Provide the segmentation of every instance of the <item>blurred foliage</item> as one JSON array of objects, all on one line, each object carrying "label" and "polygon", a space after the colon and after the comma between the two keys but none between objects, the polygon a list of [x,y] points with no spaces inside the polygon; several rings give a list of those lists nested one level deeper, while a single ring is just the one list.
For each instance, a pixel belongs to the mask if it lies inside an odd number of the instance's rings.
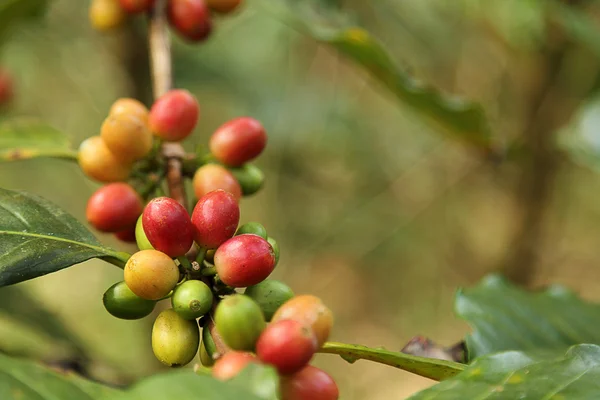
[{"label": "blurred foliage", "polygon": [[[297,293],[313,292],[333,308],[337,319],[333,340],[399,349],[417,332],[450,343],[462,338],[468,327],[453,318],[451,297],[456,287],[473,283],[486,273],[505,266],[506,254],[521,244],[513,238],[532,209],[544,209],[544,217],[535,234],[536,271],[532,286],[558,281],[582,293],[584,298],[599,299],[595,276],[600,222],[599,175],[584,166],[596,164],[594,117],[599,112],[592,99],[599,83],[599,8],[595,2],[514,0],[491,2],[485,0],[319,1],[329,7],[320,16],[336,15],[365,30],[386,48],[395,66],[441,91],[473,100],[484,107],[495,144],[507,151],[499,164],[446,137],[378,83],[355,62],[265,12],[263,0],[248,0],[248,6],[234,17],[218,18],[214,35],[205,45],[193,46],[175,38],[175,83],[196,93],[202,106],[202,121],[187,148],[205,144],[210,133],[229,118],[248,114],[262,121],[269,132],[269,145],[257,165],[266,170],[266,189],[242,203],[242,222],[260,220],[281,245],[282,259],[273,277],[287,281]],[[120,96],[135,96],[150,102],[144,20],[118,32],[102,35],[94,32],[87,22],[87,2],[53,0],[46,18],[12,28],[1,49],[0,63],[14,74],[17,96],[6,117],[31,116],[67,133],[74,144],[97,132],[112,102]],[[120,385],[161,369],[150,351],[150,318],[136,322],[116,320],[104,311],[100,297],[106,288],[123,277],[121,271],[98,260],[17,286],[53,315],[85,353],[87,374]],[[66,160],[37,160],[0,164],[0,187],[25,190],[48,198],[84,221],[85,200],[98,187]],[[316,364],[327,367],[339,383],[345,400],[403,398],[432,382],[367,362],[349,366],[336,357],[318,358]],[[12,299],[0,303],[0,349],[35,358],[68,358],[72,350],[47,326],[43,331],[26,320],[17,321]],[[539,154],[553,156],[559,166],[539,203],[526,204],[522,199],[523,177],[538,164],[527,162]],[[130,250],[107,235],[98,235],[104,244]]]}]

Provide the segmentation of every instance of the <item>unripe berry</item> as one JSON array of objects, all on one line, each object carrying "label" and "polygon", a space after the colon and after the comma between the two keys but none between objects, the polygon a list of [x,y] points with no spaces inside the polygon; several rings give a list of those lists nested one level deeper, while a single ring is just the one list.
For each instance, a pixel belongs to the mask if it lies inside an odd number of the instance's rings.
[{"label": "unripe berry", "polygon": [[148,120],[149,111],[145,105],[139,101],[135,99],[131,98],[120,98],[114,102],[109,111],[109,116],[129,115],[134,116],[140,119],[145,124],[147,124]]},{"label": "unripe berry", "polygon": [[157,136],[168,141],[181,141],[191,134],[198,121],[199,115],[199,106],[195,97],[188,91],[179,89],[175,89],[168,92],[162,96],[155,102],[151,108],[148,121],[150,130]]},{"label": "unripe berry", "polygon": [[154,0],[119,0],[121,6],[127,13],[134,14],[145,12],[149,11],[154,5]]},{"label": "unripe berry", "polygon": [[152,345],[153,351],[158,360],[164,364],[171,367],[178,367],[186,365],[194,358],[197,353],[200,339],[198,326],[195,320],[185,320],[172,309],[168,309],[161,312],[154,323],[152,331]]},{"label": "unripe berry", "polygon": [[313,366],[307,366],[293,375],[281,377],[280,386],[280,392],[281,400],[337,400],[339,397],[339,390],[334,380],[327,373],[320,369]]},{"label": "unripe berry", "polygon": [[208,322],[204,326],[202,329],[202,339],[205,348],[209,356],[214,360],[219,358],[231,350],[225,343],[222,337],[218,331],[214,322],[213,318],[210,318]]},{"label": "unripe berry", "polygon": [[210,13],[205,0],[169,0],[167,9],[169,21],[181,36],[191,41],[201,41],[207,38],[211,32],[212,28],[212,24],[210,18]]},{"label": "unripe berry", "polygon": [[11,100],[14,94],[13,81],[11,75],[4,69],[0,68],[0,106],[6,103]]},{"label": "unripe berry", "polygon": [[151,313],[155,306],[156,302],[151,300],[145,300],[135,295],[129,288],[123,280],[110,287],[104,294],[103,299],[103,303],[107,311],[112,315],[121,319],[131,320],[143,318]]},{"label": "unripe berry", "polygon": [[253,300],[246,296],[237,294],[225,298],[219,303],[216,309],[214,317],[216,326],[226,345],[234,350],[253,351],[257,341],[266,324],[263,314],[259,306]]},{"label": "unripe berry", "polygon": [[237,168],[230,168],[230,171],[234,176],[240,185],[244,196],[248,196],[254,194],[259,191],[262,187],[264,183],[265,178],[263,172],[257,167],[251,164],[246,164],[242,166]]},{"label": "unripe berry", "polygon": [[253,234],[261,237],[266,240],[268,237],[267,232],[264,226],[257,222],[248,222],[239,227],[235,235],[249,234]]},{"label": "unripe berry", "polygon": [[113,183],[102,187],[95,192],[88,200],[86,211],[86,216],[91,225],[97,229],[104,232],[118,232],[133,228],[143,209],[143,203],[141,198],[135,190],[129,185],[125,183]]},{"label": "unripe berry", "polygon": [[198,318],[210,311],[213,303],[213,295],[211,290],[204,282],[197,280],[190,280],[192,281],[187,281],[177,286],[171,298],[172,307],[182,318],[190,320]]},{"label": "unripe berry", "polygon": [[127,179],[131,170],[131,165],[120,160],[114,156],[100,136],[93,136],[82,142],[79,149],[78,158],[79,165],[85,174],[91,178],[103,183],[122,181]]},{"label": "unripe berry", "polygon": [[105,31],[118,27],[123,24],[126,18],[126,13],[120,5],[118,0],[92,0],[92,1],[89,11],[89,18],[92,25],[96,30]]},{"label": "unripe berry", "polygon": [[236,376],[246,367],[251,363],[260,363],[257,357],[250,353],[244,352],[232,351],[227,353],[217,360],[212,369],[212,376],[217,379],[224,381],[228,380]]},{"label": "unripe berry", "polygon": [[192,213],[191,220],[195,228],[195,241],[201,247],[208,249],[214,249],[218,247],[234,235],[239,222],[240,213],[238,203],[233,195],[223,190],[216,190],[208,193],[199,199]]},{"label": "unripe berry", "polygon": [[124,279],[130,289],[138,296],[144,299],[151,300],[157,300],[167,295],[176,285],[179,279],[179,269],[171,258],[165,254],[155,250],[142,250],[132,255],[126,264],[124,271]]},{"label": "unripe berry", "polygon": [[224,124],[214,132],[210,139],[209,144],[210,150],[216,159],[228,166],[240,166],[255,158],[262,152],[266,145],[267,139],[266,133],[263,127],[257,120],[246,117],[240,117],[232,120]]},{"label": "unripe berry", "polygon": [[256,351],[257,355],[262,362],[269,364],[274,365],[281,374],[290,374],[298,371],[309,363],[317,349],[317,343],[315,335],[310,328],[297,321],[291,320],[280,320],[269,325],[260,336],[256,345]]},{"label": "unripe berry", "polygon": [[206,164],[198,169],[194,174],[193,183],[193,187],[195,195],[198,199],[212,191],[220,189],[224,190],[230,193],[239,201],[242,195],[242,190],[238,182],[231,172],[230,172],[225,168],[216,164]]},{"label": "unripe berry", "polygon": [[141,119],[133,115],[124,114],[110,115],[103,123],[101,129],[101,136],[106,145],[116,158],[125,162],[132,162],[144,158],[151,151],[153,143],[153,137],[146,125]]},{"label": "unripe berry", "polygon": [[117,232],[116,231],[115,236],[116,238],[123,242],[130,243],[136,243],[135,229],[132,228],[121,231]]},{"label": "unripe berry", "polygon": [[140,250],[153,250],[154,248],[148,239],[144,230],[143,225],[143,217],[141,214],[136,223],[135,236],[137,245]]},{"label": "unripe berry", "polygon": [[319,349],[327,341],[333,324],[333,315],[330,309],[324,305],[320,299],[311,295],[301,295],[293,298],[285,303],[277,310],[272,319],[273,322],[290,319],[298,321],[312,329],[317,338]]},{"label": "unripe berry", "polygon": [[228,13],[234,11],[242,2],[242,0],[206,0],[209,7],[213,10],[220,13]]},{"label": "unripe berry", "polygon": [[285,303],[295,296],[291,288],[280,281],[269,279],[264,280],[264,281],[249,287],[245,290],[244,294],[254,300],[260,307],[264,314],[267,321],[270,321],[277,310]]},{"label": "unripe berry", "polygon": [[280,258],[280,250],[279,246],[277,242],[274,238],[270,237],[268,237],[267,241],[272,247],[274,252],[275,258],[275,267],[278,263]]},{"label": "unripe berry", "polygon": [[204,343],[202,340],[200,344],[199,357],[202,365],[206,367],[210,367],[214,365],[215,361],[213,359],[208,353],[204,345]]},{"label": "unripe berry", "polygon": [[236,236],[223,243],[217,250],[214,257],[214,264],[218,274],[222,282],[231,287],[245,287],[257,284],[261,282],[269,276],[273,270],[275,265],[275,257],[271,245],[265,240],[259,236],[251,234]]},{"label": "unripe berry", "polygon": [[191,247],[193,243],[194,231],[188,212],[183,206],[173,199],[166,197],[160,197],[154,199],[148,203],[143,212],[142,221],[143,228],[150,243],[157,250],[161,251],[171,257],[176,257],[184,255]]}]

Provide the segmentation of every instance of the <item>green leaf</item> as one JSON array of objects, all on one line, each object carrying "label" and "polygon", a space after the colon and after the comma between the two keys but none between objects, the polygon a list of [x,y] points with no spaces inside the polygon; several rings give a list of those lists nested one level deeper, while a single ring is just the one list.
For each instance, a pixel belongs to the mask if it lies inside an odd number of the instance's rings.
[{"label": "green leaf", "polygon": [[12,284],[41,276],[93,258],[101,258],[121,266],[127,261],[129,255],[102,246],[92,234],[73,217],[52,203],[42,198],[26,193],[0,189],[0,286]]},{"label": "green leaf", "polygon": [[7,31],[20,21],[25,20],[42,15],[46,11],[48,4],[48,0],[2,0],[0,3],[0,43]]},{"label": "green leaf", "polygon": [[278,400],[279,382],[279,377],[277,372],[274,368],[250,363],[243,371],[230,381],[230,383],[246,389],[246,390],[260,398],[266,400]]},{"label": "green leaf", "polygon": [[30,361],[13,358],[0,354],[0,399],[37,400],[55,400],[59,399],[90,400],[109,398],[117,391],[108,387],[89,381],[70,373],[59,373],[41,365]]},{"label": "green leaf", "polygon": [[600,347],[595,345],[581,344],[570,348],[566,353],[542,354],[513,351],[485,356],[476,360],[462,373],[453,378],[438,384],[411,397],[410,400],[430,400],[481,399],[492,400],[497,399],[568,400],[596,400],[600,391]]},{"label": "green leaf", "polygon": [[363,346],[332,342],[327,342],[319,352],[340,355],[343,359],[352,363],[357,360],[362,359],[377,362],[417,374],[435,380],[442,380],[450,378],[456,375],[464,370],[466,365],[454,362],[415,356],[399,352],[394,352],[382,349],[376,349]]},{"label": "green leaf", "polygon": [[330,13],[330,18],[323,18],[324,11],[332,9],[321,5],[317,7],[306,2],[262,0],[261,5],[294,28],[335,49],[344,56],[360,65],[404,103],[427,118],[435,125],[453,137],[465,142],[487,149],[491,148],[491,136],[484,112],[480,105],[460,97],[443,93],[432,86],[414,78],[396,64],[386,48],[366,30],[346,22],[340,22],[344,17]]},{"label": "green leaf", "polygon": [[71,149],[71,144],[67,136],[61,132],[45,124],[36,121],[25,119],[16,119],[7,121],[0,123],[0,162],[5,161],[12,161],[43,157],[63,158],[77,160],[77,152]]},{"label": "green leaf", "polygon": [[554,286],[540,292],[527,292],[513,285],[500,275],[490,275],[475,287],[458,291],[455,301],[456,314],[467,321],[474,331],[466,339],[468,356],[471,360],[486,354],[509,350],[557,349],[563,350],[572,345],[583,343],[600,343],[600,332],[597,328],[600,324],[600,305],[585,302],[563,287]]}]

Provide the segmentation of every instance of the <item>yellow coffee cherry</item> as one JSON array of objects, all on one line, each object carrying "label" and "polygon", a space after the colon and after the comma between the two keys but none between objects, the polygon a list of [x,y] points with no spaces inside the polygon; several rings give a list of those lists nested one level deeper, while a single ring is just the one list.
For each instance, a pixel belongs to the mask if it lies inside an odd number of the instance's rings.
[{"label": "yellow coffee cherry", "polygon": [[137,100],[132,98],[120,98],[114,102],[110,109],[109,114],[111,116],[115,116],[123,114],[133,115],[139,118],[147,125],[149,110],[144,104]]},{"label": "yellow coffee cherry", "polygon": [[104,122],[101,128],[101,136],[106,145],[116,158],[125,162],[132,162],[145,157],[151,151],[153,142],[153,136],[143,121],[135,115],[127,114],[119,114],[115,115],[110,115]]},{"label": "yellow coffee cherry", "polygon": [[78,161],[81,168],[85,174],[91,178],[104,183],[123,181],[127,179],[130,173],[131,168],[131,164],[122,161],[116,158],[106,145],[103,139],[99,136],[93,136],[81,143],[78,155]]},{"label": "yellow coffee cherry", "polygon": [[100,31],[107,31],[120,26],[124,23],[127,15],[124,9],[120,5],[118,0],[93,0],[89,9],[89,18],[91,23],[94,28]]}]

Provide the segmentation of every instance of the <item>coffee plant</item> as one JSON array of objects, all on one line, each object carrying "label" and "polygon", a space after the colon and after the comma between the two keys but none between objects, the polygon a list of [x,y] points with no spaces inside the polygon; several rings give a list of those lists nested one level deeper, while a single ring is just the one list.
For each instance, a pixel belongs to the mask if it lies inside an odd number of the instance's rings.
[{"label": "coffee plant", "polygon": [[[123,278],[99,294],[107,313],[122,320],[153,318],[150,349],[161,363],[179,371],[151,376],[127,388],[117,388],[6,355],[0,355],[0,399],[195,399],[332,400],[345,397],[329,373],[310,364],[317,353],[338,355],[350,363],[363,359],[411,372],[441,382],[410,398],[414,399],[594,399],[599,397],[600,358],[599,305],[587,303],[565,288],[556,285],[537,292],[526,292],[499,275],[490,275],[474,288],[458,290],[454,309],[474,330],[461,343],[448,349],[417,336],[401,352],[330,341],[335,335],[333,310],[319,298],[307,293],[295,294],[286,283],[269,278],[279,262],[280,248],[268,228],[259,222],[240,223],[240,210],[246,197],[258,194],[267,178],[253,162],[268,148],[268,134],[260,121],[246,115],[221,123],[200,152],[186,153],[182,145],[202,120],[202,106],[188,89],[173,87],[169,31],[192,43],[208,40],[218,21],[233,12],[244,12],[242,0],[92,0],[89,9],[90,24],[101,33],[138,19],[146,18],[154,99],[150,105],[132,97],[115,99],[97,133],[73,148],[63,134],[39,122],[25,119],[3,120],[0,126],[0,161],[7,162],[45,157],[74,161],[88,178],[103,184],[87,201],[86,220],[96,230],[138,246],[132,255],[102,245],[86,227],[60,207],[43,198],[23,192],[0,189],[0,285],[6,286],[37,278],[96,257],[123,270]],[[479,105],[450,96],[414,79],[398,68],[383,46],[364,29],[351,26],[327,28],[296,19],[293,26],[356,62],[399,99],[443,128],[445,132],[486,156],[499,156],[497,144],[492,140],[484,113]],[[44,0],[8,0],[0,5],[0,34],[18,21],[43,14]],[[0,67],[0,107],[9,106],[16,89],[9,72]],[[287,2],[265,2],[265,10],[278,13],[285,7],[289,19],[302,7]]]}]

